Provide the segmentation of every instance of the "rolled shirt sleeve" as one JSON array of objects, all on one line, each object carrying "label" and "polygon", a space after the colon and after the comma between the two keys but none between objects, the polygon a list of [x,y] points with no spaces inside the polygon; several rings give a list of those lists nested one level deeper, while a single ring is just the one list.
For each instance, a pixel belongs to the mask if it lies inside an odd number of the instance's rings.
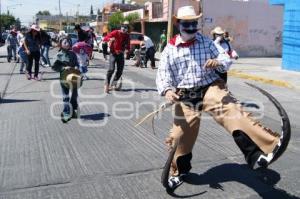
[{"label": "rolled shirt sleeve", "polygon": [[211,51],[212,57],[212,58],[217,60],[222,65],[218,67],[217,66],[216,70],[222,73],[224,73],[228,71],[229,70],[231,65],[232,65],[232,61],[229,56],[223,49],[221,46],[217,47],[215,43],[211,42],[210,47],[209,47]]},{"label": "rolled shirt sleeve", "polygon": [[174,88],[172,84],[172,79],[170,73],[170,65],[168,51],[168,46],[167,46],[161,55],[161,58],[157,73],[156,82],[158,93],[163,96],[167,90],[171,89],[175,89]]}]

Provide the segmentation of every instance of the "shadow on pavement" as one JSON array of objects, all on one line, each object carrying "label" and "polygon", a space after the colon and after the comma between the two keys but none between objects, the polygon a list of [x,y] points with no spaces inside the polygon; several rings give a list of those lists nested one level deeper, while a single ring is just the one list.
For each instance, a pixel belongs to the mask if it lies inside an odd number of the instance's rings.
[{"label": "shadow on pavement", "polygon": [[131,91],[136,92],[148,92],[152,91],[157,92],[157,89],[153,89],[149,88],[150,89],[146,88],[136,88],[134,89],[122,89],[119,91],[126,92],[133,92]]},{"label": "shadow on pavement", "polygon": [[[299,197],[292,195],[281,189],[274,186],[281,180],[280,174],[273,170],[269,169],[265,169],[251,170],[247,165],[231,164],[224,164],[212,168],[202,174],[191,173],[186,177],[185,182],[189,184],[196,185],[209,185],[209,187],[215,189],[219,189],[225,191],[224,187],[219,183],[230,182],[237,182],[245,185],[253,189],[260,197],[265,198],[274,198],[295,199],[299,199]],[[169,194],[177,198],[190,197],[188,196],[180,196],[174,193]]]},{"label": "shadow on pavement", "polygon": [[110,114],[104,113],[95,113],[97,114],[84,115],[80,115],[80,118],[86,120],[90,120],[97,121],[102,120],[107,117],[110,117]]},{"label": "shadow on pavement", "polygon": [[41,101],[39,100],[24,100],[10,99],[0,99],[0,104],[4,104],[5,102],[5,104],[12,103],[19,103],[32,102]]}]

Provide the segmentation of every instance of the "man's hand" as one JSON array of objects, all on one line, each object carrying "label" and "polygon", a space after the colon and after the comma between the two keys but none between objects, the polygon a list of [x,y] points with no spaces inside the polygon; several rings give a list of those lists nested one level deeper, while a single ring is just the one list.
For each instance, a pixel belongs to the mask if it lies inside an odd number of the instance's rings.
[{"label": "man's hand", "polygon": [[215,59],[211,59],[207,60],[207,61],[204,66],[205,69],[214,69],[221,65],[220,62]]},{"label": "man's hand", "polygon": [[166,100],[173,103],[179,100],[180,96],[179,98],[179,94],[178,96],[174,91],[170,90],[168,90],[165,95]]}]

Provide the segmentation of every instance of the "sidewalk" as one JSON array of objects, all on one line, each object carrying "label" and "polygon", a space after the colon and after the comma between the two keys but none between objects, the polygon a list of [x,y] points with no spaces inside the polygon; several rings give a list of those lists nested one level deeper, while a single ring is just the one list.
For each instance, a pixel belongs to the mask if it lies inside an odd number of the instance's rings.
[{"label": "sidewalk", "polygon": [[285,87],[288,88],[300,90],[300,72],[284,70],[281,67],[281,58],[242,58],[234,62],[229,73],[230,76],[257,81],[264,83],[271,84],[275,86]]}]

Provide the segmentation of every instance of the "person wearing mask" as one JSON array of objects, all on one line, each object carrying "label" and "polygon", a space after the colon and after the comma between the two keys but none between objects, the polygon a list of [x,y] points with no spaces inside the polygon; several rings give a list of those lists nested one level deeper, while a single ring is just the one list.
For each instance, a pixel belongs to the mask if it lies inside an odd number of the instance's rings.
[{"label": "person wearing mask", "polygon": [[243,153],[248,164],[251,168],[258,167],[265,167],[282,154],[280,134],[262,126],[259,121],[255,121],[250,115],[242,109],[240,104],[229,91],[224,81],[219,76],[216,71],[223,73],[227,71],[232,63],[229,57],[224,52],[220,53],[212,40],[204,36],[198,32],[198,21],[202,14],[197,15],[192,6],[185,6],[179,8],[176,16],[174,16],[175,25],[179,30],[180,34],[171,39],[162,54],[160,63],[158,68],[156,80],[157,89],[160,95],[164,96],[169,103],[173,104],[174,112],[174,120],[172,128],[166,142],[170,150],[174,147],[175,153],[170,169],[170,176],[166,186],[169,191],[174,191],[177,187],[183,183],[191,168],[192,151],[199,132],[201,111],[204,111],[208,113],[233,136],[234,140]]},{"label": "person wearing mask", "polygon": [[[62,92],[63,98],[63,110],[61,114],[61,119],[64,124],[72,119],[70,118],[77,118],[79,114],[78,111],[78,90],[82,83],[79,68],[79,66],[76,54],[71,50],[71,41],[66,38],[62,38],[59,42],[60,50],[56,56],[56,60],[54,62],[52,68],[53,70],[60,73],[60,84]],[[70,91],[71,93],[71,99],[70,96]]]},{"label": "person wearing mask", "polygon": [[[238,56],[232,57],[233,51],[235,52],[236,51],[232,50],[231,43],[230,45],[229,40],[225,39],[225,32],[221,27],[217,26],[211,31],[211,35],[212,33],[214,43],[220,53],[226,52],[225,53],[231,58],[238,59]],[[225,73],[221,73],[217,72],[222,79],[226,82],[227,82],[228,76],[227,72]]]},{"label": "person wearing mask", "polygon": [[7,61],[10,62],[11,62],[12,57],[14,57],[14,61],[17,61],[17,55],[16,51],[17,53],[18,44],[17,35],[17,31],[14,29],[12,29],[6,40],[7,48],[7,54],[8,52]]},{"label": "person wearing mask", "polygon": [[26,71],[27,78],[28,80],[32,79],[32,72],[33,60],[35,64],[34,76],[34,80],[39,80],[38,75],[39,75],[39,71],[40,51],[40,45],[41,43],[40,30],[39,26],[35,24],[33,24],[30,29],[28,33],[25,36],[25,40],[24,45],[25,51],[28,57],[28,63]]},{"label": "person wearing mask", "polygon": [[109,68],[107,72],[105,83],[104,90],[105,93],[109,93],[111,79],[116,67],[117,67],[117,71],[112,84],[114,86],[116,85],[118,80],[121,78],[123,71],[125,62],[124,57],[125,48],[128,52],[130,49],[129,26],[129,22],[125,21],[121,26],[120,30],[115,30],[111,32],[104,38],[104,42],[110,42],[110,49],[109,64]]}]

